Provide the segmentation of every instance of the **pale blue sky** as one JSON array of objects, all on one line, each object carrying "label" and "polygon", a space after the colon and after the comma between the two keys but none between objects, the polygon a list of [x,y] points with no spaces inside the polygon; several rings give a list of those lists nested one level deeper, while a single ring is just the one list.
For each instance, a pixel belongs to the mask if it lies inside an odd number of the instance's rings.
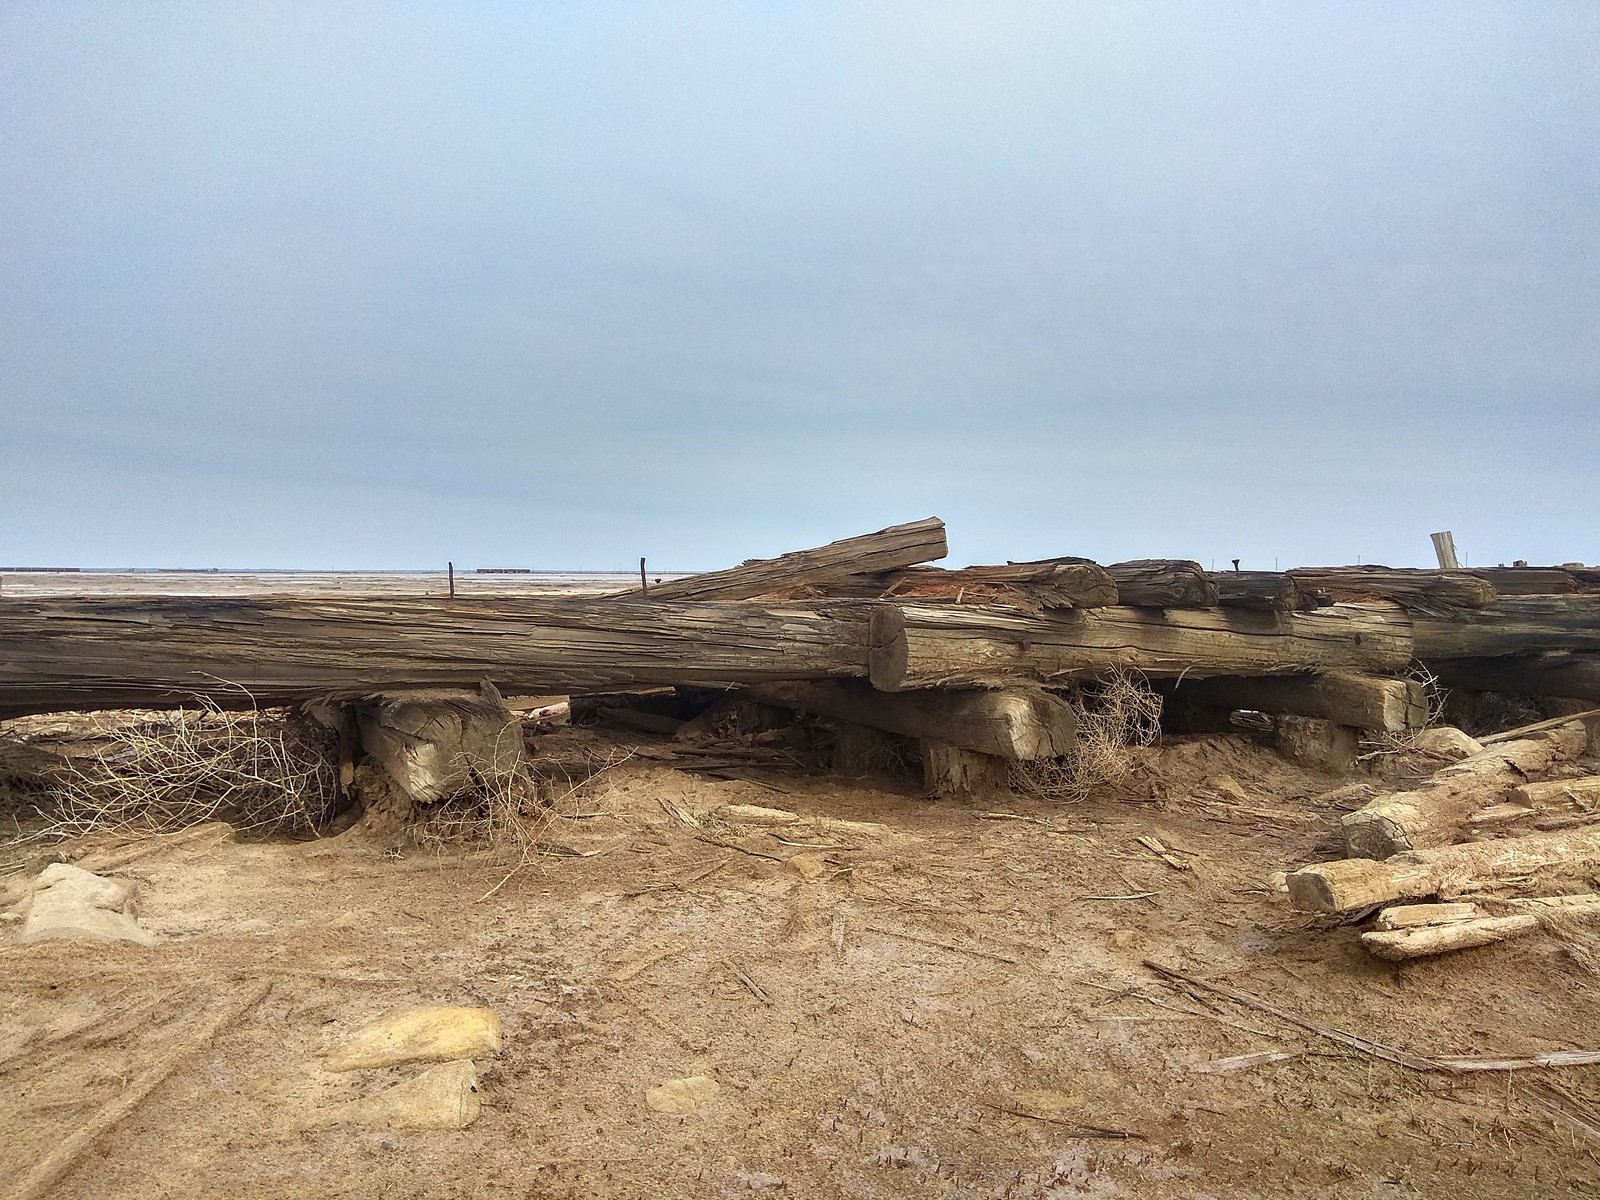
[{"label": "pale blue sky", "polygon": [[882,3],[70,5],[0,3],[0,562],[89,565],[625,567],[643,553],[663,569],[712,567],[928,515],[949,521],[954,562],[1080,554],[1104,560],[1167,555],[1260,567],[1356,561],[1431,564],[1430,531],[1450,527],[1470,561],[1600,561],[1600,5]]}]

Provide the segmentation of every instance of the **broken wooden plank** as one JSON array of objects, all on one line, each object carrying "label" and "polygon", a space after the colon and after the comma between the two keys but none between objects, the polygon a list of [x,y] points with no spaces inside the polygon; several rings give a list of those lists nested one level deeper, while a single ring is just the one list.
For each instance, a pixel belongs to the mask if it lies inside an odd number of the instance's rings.
[{"label": "broken wooden plank", "polygon": [[[886,571],[944,558],[948,552],[944,523],[936,517],[892,526],[876,532],[836,541],[820,547],[786,553],[774,559],[751,560],[737,567],[665,581],[649,586],[649,601],[726,601],[741,600],[803,585],[824,583],[853,575]],[[640,589],[631,589],[612,598],[640,597]]]}]

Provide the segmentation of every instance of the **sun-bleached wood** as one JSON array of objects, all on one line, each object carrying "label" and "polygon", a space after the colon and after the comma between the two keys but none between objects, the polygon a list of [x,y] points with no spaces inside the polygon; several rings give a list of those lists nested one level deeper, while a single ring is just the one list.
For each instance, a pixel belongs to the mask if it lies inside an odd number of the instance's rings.
[{"label": "sun-bleached wood", "polygon": [[[823,583],[856,574],[887,571],[943,558],[948,552],[944,523],[939,518],[929,518],[803,550],[790,552],[773,559],[749,561],[737,567],[670,580],[648,586],[651,602],[675,600],[729,601],[746,599],[803,585]],[[639,588],[615,594],[613,598],[640,597]]]},{"label": "sun-bleached wood", "polygon": [[1540,872],[1584,878],[1600,866],[1600,826],[1589,826],[1577,830],[1530,834],[1521,837],[1466,843],[1404,853],[1382,861],[1351,858],[1313,865],[1288,873],[1287,883],[1292,904],[1300,910],[1330,913],[1346,912],[1405,899],[1418,899],[1434,895],[1447,899],[1489,889],[1501,882]]},{"label": "sun-bleached wood", "polygon": [[1493,944],[1534,931],[1539,925],[1538,917],[1531,915],[1515,915],[1503,917],[1489,917],[1389,931],[1365,932],[1360,937],[1363,947],[1378,957],[1393,961],[1407,960]]},{"label": "sun-bleached wood", "polygon": [[1436,772],[1429,788],[1388,794],[1341,818],[1341,827],[1349,856],[1381,860],[1408,850],[1444,845],[1459,837],[1475,813],[1497,803],[1531,775],[1583,753],[1588,733],[1582,722],[1570,722],[1534,737],[1495,745]]},{"label": "sun-bleached wood", "polygon": [[1003,605],[1038,614],[1042,610],[1103,607],[1118,604],[1118,586],[1104,568],[1091,561],[1080,559],[1057,559],[1035,562],[961,568],[914,567],[888,572],[858,575],[796,590],[800,596],[878,599],[913,599],[981,606]]},{"label": "sun-bleached wood", "polygon": [[1385,908],[1374,921],[1378,931],[1392,931],[1434,925],[1446,924],[1475,918],[1478,914],[1476,905],[1468,902],[1401,905]]},{"label": "sun-bleached wood", "polygon": [[872,615],[871,680],[882,690],[945,686],[999,686],[1022,681],[1057,683],[1128,670],[1154,677],[1206,678],[1216,676],[1296,674],[1332,670],[1381,673],[1403,669],[1411,658],[1410,620],[1397,606],[1385,604],[1338,605],[1308,613],[1259,613],[1236,610],[1158,610],[1122,606],[1039,616],[996,609],[970,610],[958,606],[908,603],[883,606]]}]

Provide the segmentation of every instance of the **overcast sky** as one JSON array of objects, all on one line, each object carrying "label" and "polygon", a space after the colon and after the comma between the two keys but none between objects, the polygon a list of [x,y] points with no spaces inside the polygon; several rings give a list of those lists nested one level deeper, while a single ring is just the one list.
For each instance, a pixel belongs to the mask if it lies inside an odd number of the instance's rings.
[{"label": "overcast sky", "polygon": [[1257,568],[1360,561],[1431,566],[1430,532],[1449,527],[1471,563],[1600,559],[1600,4],[1447,4],[797,3],[73,4],[0,4],[0,563],[98,566],[533,567],[714,567],[934,514],[950,523],[953,563],[1076,554],[1107,560],[1169,555]]}]

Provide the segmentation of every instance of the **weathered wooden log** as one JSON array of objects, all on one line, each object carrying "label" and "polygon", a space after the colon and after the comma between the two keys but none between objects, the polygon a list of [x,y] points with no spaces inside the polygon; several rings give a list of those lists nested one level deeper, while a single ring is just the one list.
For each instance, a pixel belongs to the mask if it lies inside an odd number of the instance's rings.
[{"label": "weathered wooden log", "polygon": [[1034,617],[1002,610],[910,603],[882,606],[872,617],[870,679],[883,691],[945,686],[998,686],[1024,681],[1051,683],[1091,678],[1122,670],[1141,672],[1148,676],[1197,678],[1244,675],[1283,675],[1332,670],[1382,673],[1402,670],[1411,658],[1410,620],[1398,607],[1386,604],[1337,605],[1310,613],[1256,613],[1239,610],[1156,610],[1120,606]]},{"label": "weathered wooden log", "polygon": [[1511,790],[1510,801],[1535,809],[1574,805],[1591,808],[1600,807],[1600,776],[1588,776],[1579,778],[1526,784]]},{"label": "weathered wooden log", "polygon": [[1354,602],[1376,600],[1394,601],[1412,611],[1446,615],[1465,609],[1481,608],[1496,601],[1496,590],[1483,580],[1462,572],[1387,568],[1379,566],[1295,568],[1288,572],[1302,588],[1329,594],[1335,601]]},{"label": "weathered wooden log", "polygon": [[[751,560],[735,568],[689,576],[649,586],[648,597],[651,601],[727,601],[740,600],[806,585],[824,583],[852,575],[892,570],[946,557],[948,552],[944,523],[937,518],[928,518],[809,549],[787,553],[775,559]],[[611,598],[641,598],[640,589],[630,589]]]},{"label": "weathered wooden log", "polygon": [[850,576],[844,579],[799,589],[785,589],[801,598],[822,597],[877,599],[914,599],[981,606],[1000,605],[1016,607],[1035,614],[1044,610],[1103,607],[1118,604],[1117,585],[1103,567],[1084,559],[1058,559],[1035,562],[973,567],[951,570],[929,567],[914,567],[888,572]]},{"label": "weathered wooden log", "polygon": [[991,800],[1008,793],[1010,786],[1007,760],[995,756],[972,751],[933,740],[925,740],[921,743],[925,788],[931,798],[981,802]]},{"label": "weathered wooden log", "polygon": [[178,707],[204,697],[224,707],[287,704],[330,692],[347,697],[405,687],[474,686],[487,677],[506,691],[593,692],[656,684],[735,684],[791,679],[862,676],[866,671],[868,618],[873,605],[846,601],[766,606],[600,600],[500,600],[227,598],[0,600],[0,715],[92,708]]},{"label": "weathered wooden log", "polygon": [[1292,576],[1284,572],[1213,572],[1209,577],[1216,590],[1218,606],[1277,612],[1293,612],[1313,609],[1318,606],[1313,596],[1302,592]]},{"label": "weathered wooden log", "polygon": [[1508,568],[1469,568],[1468,573],[1489,583],[1500,597],[1539,595],[1567,594],[1588,590],[1588,585],[1574,572],[1561,568],[1512,567]]},{"label": "weathered wooden log", "polygon": [[1600,701],[1600,653],[1555,652],[1491,658],[1435,659],[1428,665],[1444,685],[1474,690],[1538,696],[1556,696]]},{"label": "weathered wooden log", "polygon": [[1427,721],[1427,703],[1422,686],[1413,680],[1376,677],[1345,672],[1329,672],[1324,674],[1295,676],[1219,677],[1204,679],[1184,679],[1160,686],[1163,693],[1181,697],[1200,705],[1320,718],[1360,729],[1399,733],[1419,728]]},{"label": "weathered wooden log", "polygon": [[1382,861],[1354,858],[1313,865],[1290,873],[1286,878],[1292,904],[1301,910],[1330,913],[1347,912],[1400,900],[1437,896],[1447,899],[1492,889],[1497,883],[1541,872],[1586,879],[1600,866],[1600,825],[1569,831],[1530,834],[1522,837],[1459,844],[1403,853]]},{"label": "weathered wooden log", "polygon": [[1181,608],[1197,609],[1215,607],[1218,601],[1218,587],[1198,563],[1185,560],[1135,560],[1111,565],[1105,568],[1118,587],[1119,604],[1132,607]]},{"label": "weathered wooden log", "polygon": [[1393,961],[1400,961],[1493,944],[1534,931],[1538,928],[1538,917],[1531,915],[1516,915],[1505,917],[1488,917],[1388,931],[1364,932],[1360,938],[1364,948],[1378,957]]},{"label": "weathered wooden log", "polygon": [[1341,818],[1341,826],[1349,856],[1380,860],[1405,851],[1444,845],[1460,836],[1473,813],[1496,803],[1530,775],[1584,752],[1588,732],[1582,722],[1571,722],[1534,737],[1498,744],[1435,773],[1431,787],[1386,795]]},{"label": "weathered wooden log", "polygon": [[1061,700],[1038,689],[1015,688],[1003,690],[945,689],[888,693],[851,681],[769,683],[750,689],[750,693],[763,702],[865,725],[903,735],[934,741],[1012,761],[1057,757],[1070,754],[1075,743],[1077,722],[1073,709]]},{"label": "weathered wooden log", "polygon": [[1455,612],[1448,620],[1419,615],[1414,621],[1416,658],[1432,667],[1436,661],[1516,655],[1548,650],[1600,651],[1600,594],[1584,593],[1567,596],[1509,597],[1483,608]]}]

